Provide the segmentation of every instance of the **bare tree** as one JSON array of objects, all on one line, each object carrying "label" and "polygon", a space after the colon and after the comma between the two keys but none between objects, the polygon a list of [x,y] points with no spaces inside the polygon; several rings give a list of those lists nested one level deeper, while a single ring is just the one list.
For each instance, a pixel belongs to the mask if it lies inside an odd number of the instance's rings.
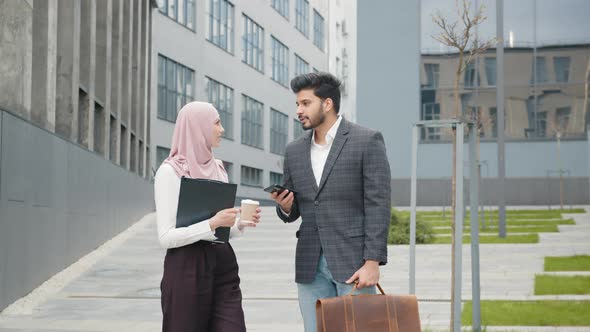
[{"label": "bare tree", "polygon": [[[454,118],[465,118],[460,112],[459,85],[461,74],[465,71],[467,67],[479,54],[483,53],[489,48],[497,44],[496,38],[481,42],[475,32],[475,27],[484,22],[487,18],[484,14],[485,6],[480,6],[473,14],[471,11],[471,3],[467,0],[457,0],[455,5],[457,17],[452,21],[444,17],[440,11],[432,16],[434,23],[440,28],[441,32],[437,35],[431,36],[436,40],[442,44],[453,49],[458,52],[458,61],[455,73],[454,88]],[[452,188],[451,224],[452,234],[452,247],[454,247],[456,239],[454,235],[455,229],[455,225],[456,203],[455,199],[456,187],[456,144],[455,140],[457,135],[456,128],[452,128],[453,141]],[[454,324],[454,304],[456,300],[454,294],[454,290],[455,278],[460,277],[455,275],[454,271],[456,262],[452,254],[451,301],[451,319],[450,326],[452,331]],[[478,227],[478,225],[471,225],[471,227]]]}]

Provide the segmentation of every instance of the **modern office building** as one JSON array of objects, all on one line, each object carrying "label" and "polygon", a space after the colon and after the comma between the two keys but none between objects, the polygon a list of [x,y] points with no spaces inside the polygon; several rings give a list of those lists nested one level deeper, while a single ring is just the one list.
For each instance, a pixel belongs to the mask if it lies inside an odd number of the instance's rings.
[{"label": "modern office building", "polygon": [[356,1],[336,0],[329,0],[329,38],[328,43],[329,71],[338,77],[342,81],[341,92],[341,101],[340,114],[352,122],[356,122],[357,105],[356,104],[356,85],[357,81],[356,72],[356,60],[357,30],[356,26],[357,16]]},{"label": "modern office building", "polygon": [[[588,139],[588,98],[590,74],[590,24],[584,14],[590,12],[590,3],[583,0],[552,1],[548,0],[504,1],[504,10],[498,14],[495,0],[471,1],[473,8],[484,5],[488,19],[475,31],[480,41],[495,37],[498,20],[503,24],[503,47],[502,61],[498,61],[495,47],[475,59],[459,77],[460,112],[469,118],[477,113],[481,124],[480,137],[480,160],[482,177],[480,199],[487,204],[494,204],[501,193],[498,185],[497,104],[496,99],[498,88],[504,91],[505,183],[504,196],[508,204],[560,204],[559,173],[564,178],[565,204],[587,204],[589,200],[590,150]],[[373,2],[358,1],[357,108],[362,105],[364,112],[358,112],[358,123],[383,131],[392,168],[393,198],[395,205],[409,205],[411,162],[411,136],[413,124],[420,120],[448,119],[453,116],[453,88],[458,59],[457,51],[440,44],[432,36],[441,33],[431,18],[439,12],[453,21],[455,13],[455,0],[387,1],[378,0]],[[418,203],[424,205],[441,205],[450,202],[450,181],[452,161],[451,134],[449,130],[432,128],[421,132],[418,149]],[[497,84],[497,64],[503,62],[503,85]],[[464,164],[466,171],[469,161],[465,155]]]},{"label": "modern office building", "polygon": [[[345,20],[342,14],[331,23],[331,6],[343,6],[345,1],[309,0],[234,0],[210,0],[204,1],[182,0],[158,0],[159,10],[154,15],[152,60],[152,69],[155,74],[151,91],[151,108],[152,174],[168,155],[177,111],[190,100],[210,101],[219,111],[226,132],[220,148],[214,151],[216,157],[223,160],[231,182],[239,184],[237,196],[268,200],[268,195],[261,190],[272,183],[281,182],[283,169],[283,155],[286,144],[301,134],[302,130],[295,114],[295,98],[289,87],[290,80],[297,75],[313,71],[327,71],[331,69],[329,62],[331,45],[330,31],[338,27],[341,40],[354,38],[342,26]],[[337,49],[340,68],[345,61],[342,54],[354,54],[353,45],[341,42]],[[338,74],[351,87],[355,78],[341,69]],[[347,114],[353,114],[353,108],[347,103]],[[353,96],[352,88],[349,96]]]},{"label": "modern office building", "polygon": [[151,31],[152,10],[156,3],[146,0],[8,0],[0,2],[0,118],[0,310],[123,230],[153,209],[153,190],[147,176],[150,146],[149,132]]}]

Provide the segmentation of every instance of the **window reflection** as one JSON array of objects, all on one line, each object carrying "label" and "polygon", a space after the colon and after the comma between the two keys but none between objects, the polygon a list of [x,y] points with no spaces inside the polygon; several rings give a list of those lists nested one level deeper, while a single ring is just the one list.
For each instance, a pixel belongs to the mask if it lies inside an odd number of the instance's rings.
[{"label": "window reflection", "polygon": [[[524,0],[504,2],[504,53],[505,135],[508,140],[554,139],[558,134],[564,139],[586,139],[586,116],[590,104],[588,100],[588,77],[590,69],[590,20],[585,19],[590,10],[590,2],[582,0],[566,0],[557,2],[549,0]],[[439,10],[450,18],[454,16],[455,0],[421,0],[421,64],[420,69],[421,97],[420,118],[424,120],[453,118],[455,113],[453,86],[458,62],[458,55],[455,50],[439,45],[432,37],[440,32],[432,22],[432,16]],[[460,76],[459,85],[460,113],[470,116],[477,116],[481,122],[481,139],[493,140],[497,137],[496,72],[497,67],[496,50],[490,49],[472,62]],[[485,40],[495,36],[496,25],[495,0],[473,0],[472,5],[486,5],[486,20],[477,30],[479,40]],[[421,134],[422,141],[450,141],[452,137],[450,129],[438,129],[429,132],[425,131]]]}]

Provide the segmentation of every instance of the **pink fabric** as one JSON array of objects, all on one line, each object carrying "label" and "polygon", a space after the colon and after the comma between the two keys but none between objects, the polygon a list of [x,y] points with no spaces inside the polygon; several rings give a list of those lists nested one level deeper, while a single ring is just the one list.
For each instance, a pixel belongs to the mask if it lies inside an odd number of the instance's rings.
[{"label": "pink fabric", "polygon": [[209,103],[195,101],[187,104],[179,111],[176,122],[172,141],[172,145],[169,157],[163,162],[171,165],[179,177],[200,178],[228,182],[228,177],[221,161],[215,159],[212,150],[212,139],[214,124],[219,117],[217,110]]}]

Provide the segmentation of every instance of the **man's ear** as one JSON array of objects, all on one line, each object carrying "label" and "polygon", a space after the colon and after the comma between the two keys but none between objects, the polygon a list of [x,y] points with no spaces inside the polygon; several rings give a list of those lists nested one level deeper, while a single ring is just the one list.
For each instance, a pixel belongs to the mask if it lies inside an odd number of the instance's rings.
[{"label": "man's ear", "polygon": [[326,98],[324,101],[325,105],[324,108],[326,112],[328,112],[332,109],[334,109],[334,107],[333,100],[330,98]]}]

